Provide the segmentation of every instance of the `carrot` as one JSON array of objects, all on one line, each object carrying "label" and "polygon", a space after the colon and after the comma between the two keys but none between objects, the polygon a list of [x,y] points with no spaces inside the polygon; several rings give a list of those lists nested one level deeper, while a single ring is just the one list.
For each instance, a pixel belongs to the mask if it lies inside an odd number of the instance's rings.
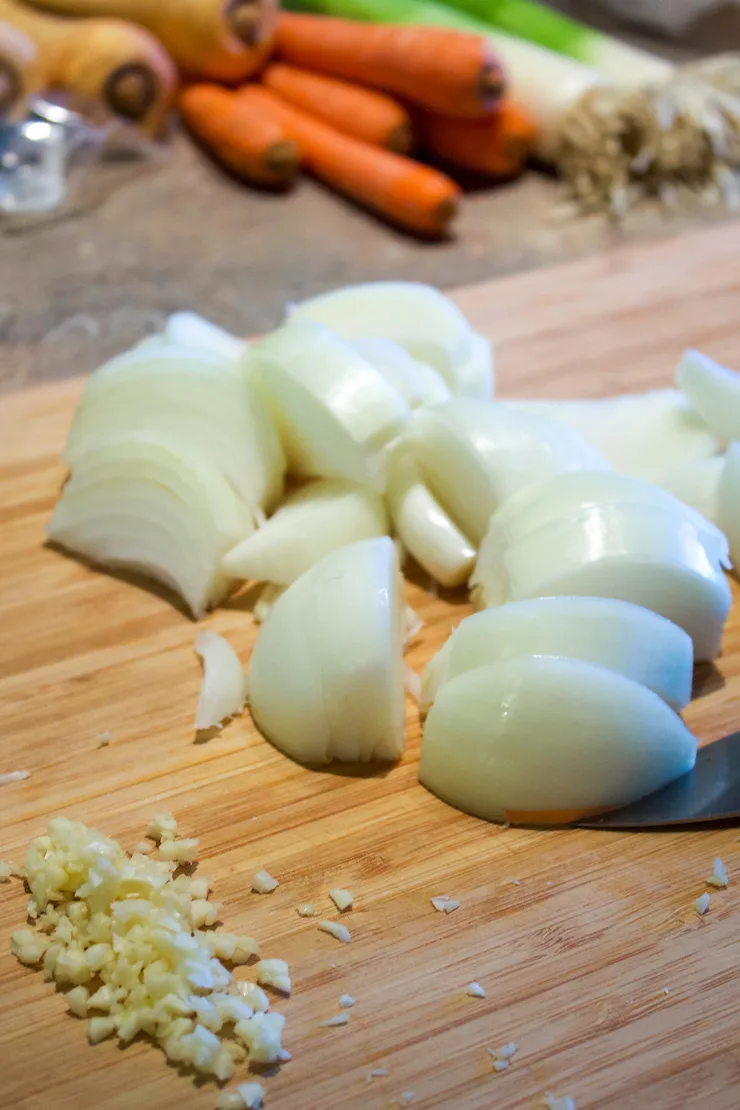
[{"label": "carrot", "polygon": [[33,91],[38,91],[42,86],[37,50],[33,42],[25,33],[8,23],[2,22],[0,26],[0,116],[6,116],[21,106],[26,97]]},{"label": "carrot", "polygon": [[0,0],[0,20],[6,21],[31,39],[37,51],[41,86],[61,88],[104,103],[112,112],[140,123],[151,131],[158,129],[173,103],[177,86],[177,76],[173,63],[160,43],[142,28],[114,19],[91,19],[71,21],[38,12],[14,0]]},{"label": "carrot", "polygon": [[261,68],[271,52],[278,0],[26,0],[36,7],[54,11],[63,15],[116,17],[141,25],[158,38],[181,69],[190,77],[232,83],[241,82]]},{"label": "carrot", "polygon": [[431,110],[453,116],[478,117],[489,111],[503,90],[503,74],[484,37],[440,27],[372,24],[321,16],[283,12],[278,17],[276,43],[278,55],[287,63],[384,89]]},{"label": "carrot", "polygon": [[236,93],[215,85],[195,84],[185,89],[180,98],[180,111],[189,129],[216,158],[230,170],[251,183],[272,186],[286,186],[294,180],[300,165],[299,145],[287,137],[285,129],[268,114]]},{"label": "carrot", "polygon": [[417,124],[423,145],[431,153],[457,166],[477,172],[497,176],[510,176],[521,171],[537,140],[537,130],[531,117],[525,109],[509,99],[504,97],[490,117],[477,120],[459,120],[428,113],[419,113]]},{"label": "carrot", "polygon": [[274,63],[266,69],[261,79],[265,86],[297,107],[322,120],[344,133],[374,145],[386,147],[400,153],[406,153],[411,149],[413,138],[410,117],[403,107],[388,95],[334,78],[320,75],[280,63]]},{"label": "carrot", "polygon": [[441,173],[394,153],[370,145],[348,136],[292,106],[269,90],[256,85],[248,85],[238,93],[239,97],[269,113],[298,143],[305,166],[319,179],[397,224],[424,235],[440,236],[457,210],[459,190],[455,183]]}]

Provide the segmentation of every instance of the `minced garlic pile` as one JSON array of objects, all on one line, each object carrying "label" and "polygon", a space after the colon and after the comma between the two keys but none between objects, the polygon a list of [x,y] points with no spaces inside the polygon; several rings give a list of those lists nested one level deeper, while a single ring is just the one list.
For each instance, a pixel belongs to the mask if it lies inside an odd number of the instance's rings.
[{"label": "minced garlic pile", "polygon": [[[291,1058],[281,1045],[284,1015],[269,1012],[269,1000],[259,985],[236,980],[221,961],[240,965],[259,953],[254,939],[200,929],[217,921],[219,905],[208,900],[208,879],[175,873],[181,863],[194,861],[198,840],[178,840],[175,819],[165,814],[152,821],[146,834],[160,844],[160,860],[135,851],[131,856],[115,841],[79,822],[60,817],[50,820],[47,834],[31,841],[23,875],[31,891],[28,915],[37,927],[17,930],[10,939],[13,952],[23,964],[42,967],[46,980],[53,980],[65,991],[70,1011],[89,1020],[88,1038],[94,1044],[112,1036],[128,1044],[141,1030],[153,1038],[170,1060],[225,1083],[243,1060],[269,1065]],[[289,994],[290,984],[287,963],[266,959],[256,966],[258,981]],[[233,1106],[258,1104],[243,1097],[258,1095],[257,1085],[243,1084],[221,1102]]]}]

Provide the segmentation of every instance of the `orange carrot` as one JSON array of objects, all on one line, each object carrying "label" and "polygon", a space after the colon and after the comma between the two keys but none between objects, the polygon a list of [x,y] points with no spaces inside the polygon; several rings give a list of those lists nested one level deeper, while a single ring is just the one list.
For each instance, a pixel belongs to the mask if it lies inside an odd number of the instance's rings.
[{"label": "orange carrot", "polygon": [[180,111],[187,126],[216,159],[237,175],[252,183],[271,186],[285,186],[293,182],[300,165],[300,153],[297,143],[289,138],[284,127],[260,107],[232,92],[215,85],[195,84],[185,89],[180,98]]},{"label": "orange carrot", "polygon": [[477,120],[460,120],[428,113],[419,113],[417,126],[424,146],[431,153],[457,166],[481,173],[497,176],[510,176],[521,171],[536,142],[537,132],[532,118],[525,109],[505,97],[499,103],[491,117]]},{"label": "orange carrot", "polygon": [[278,55],[288,63],[383,89],[431,110],[453,116],[478,117],[490,110],[503,91],[503,74],[484,37],[440,27],[373,24],[313,15],[282,12],[278,17],[276,43]]},{"label": "orange carrot", "polygon": [[456,211],[460,192],[455,183],[441,173],[401,156],[349,137],[287,103],[270,91],[256,85],[248,85],[237,94],[248,103],[260,108],[282,126],[298,142],[305,166],[319,179],[397,224],[424,235],[441,236]]},{"label": "orange carrot", "polygon": [[407,153],[411,148],[413,138],[410,117],[403,107],[387,94],[283,64],[276,63],[269,66],[261,78],[263,84],[292,104],[329,124],[344,133],[374,145],[383,146],[400,153]]}]

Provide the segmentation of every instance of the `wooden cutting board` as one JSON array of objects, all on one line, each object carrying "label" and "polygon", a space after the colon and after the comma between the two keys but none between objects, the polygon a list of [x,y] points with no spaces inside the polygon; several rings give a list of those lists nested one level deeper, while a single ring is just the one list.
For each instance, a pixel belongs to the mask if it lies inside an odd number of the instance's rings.
[{"label": "wooden cutting board", "polygon": [[[164,599],[135,585],[94,572],[43,547],[44,526],[60,483],[59,452],[80,385],[71,382],[0,400],[0,771],[28,768],[29,780],[0,787],[0,858],[22,859],[26,844],[55,812],[80,818],[134,846],[154,810],[173,809],[185,835],[201,837],[202,869],[212,877],[226,927],[259,937],[265,953],[290,960],[294,997],[277,1005],[287,1016],[285,1040],[295,1059],[266,1081],[268,1110],[382,1110],[414,1091],[414,1108],[534,1110],[548,1091],[574,1097],[577,1110],[737,1110],[740,1099],[740,851],[735,829],[650,834],[502,829],[451,810],[416,783],[420,733],[416,709],[408,707],[408,750],[400,766],[362,771],[339,767],[318,774],[292,764],[258,736],[246,715],[207,743],[194,743],[192,724],[201,672],[193,651],[194,626]],[[668,384],[681,348],[691,344],[740,367],[740,229],[732,226],[463,290],[457,299],[474,324],[497,340],[500,393],[512,396],[596,395]],[[204,1110],[217,1100],[213,1084],[196,1087],[148,1044],[87,1046],[84,1024],[66,1014],[63,998],[8,953],[9,933],[23,922],[26,897],[17,881],[0,888],[0,1106],[22,1110]],[[740,726],[740,621],[733,611],[718,668],[703,667],[687,720],[704,741]],[[419,585],[408,585],[409,600],[427,623],[408,659],[419,670],[467,609],[460,597],[434,599]],[[352,943],[342,946],[295,912],[307,900],[334,917],[327,891],[333,885],[353,890]],[[253,621],[236,601],[208,618],[247,659],[254,637]],[[730,871],[730,889],[714,893],[709,914],[701,920],[692,907],[718,854]],[[514,1040],[519,1050],[508,1073],[494,1074],[486,1048]],[[357,998],[347,1027],[322,1028],[344,991]],[[281,881],[272,896],[250,894],[251,877],[264,866]],[[460,899],[461,908],[450,916],[434,912],[429,899],[441,893]],[[485,1001],[465,997],[465,987],[475,979],[488,991]],[[367,1081],[369,1070],[384,1067],[389,1077]],[[108,729],[112,743],[100,749],[95,737]]]}]

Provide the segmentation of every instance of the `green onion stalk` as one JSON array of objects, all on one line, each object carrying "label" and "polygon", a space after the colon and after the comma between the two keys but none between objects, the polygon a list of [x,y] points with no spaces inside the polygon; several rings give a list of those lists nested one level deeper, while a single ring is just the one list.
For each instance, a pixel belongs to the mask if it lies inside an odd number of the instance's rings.
[{"label": "green onion stalk", "polygon": [[638,198],[655,194],[668,203],[684,185],[706,200],[721,200],[735,208],[740,196],[734,172],[740,167],[740,60],[728,54],[681,66],[603,34],[530,0],[339,0],[284,0],[285,8],[373,22],[443,26],[486,36],[507,70],[511,95],[529,110],[540,130],[538,157],[556,167],[584,209],[608,209],[618,217]]}]

